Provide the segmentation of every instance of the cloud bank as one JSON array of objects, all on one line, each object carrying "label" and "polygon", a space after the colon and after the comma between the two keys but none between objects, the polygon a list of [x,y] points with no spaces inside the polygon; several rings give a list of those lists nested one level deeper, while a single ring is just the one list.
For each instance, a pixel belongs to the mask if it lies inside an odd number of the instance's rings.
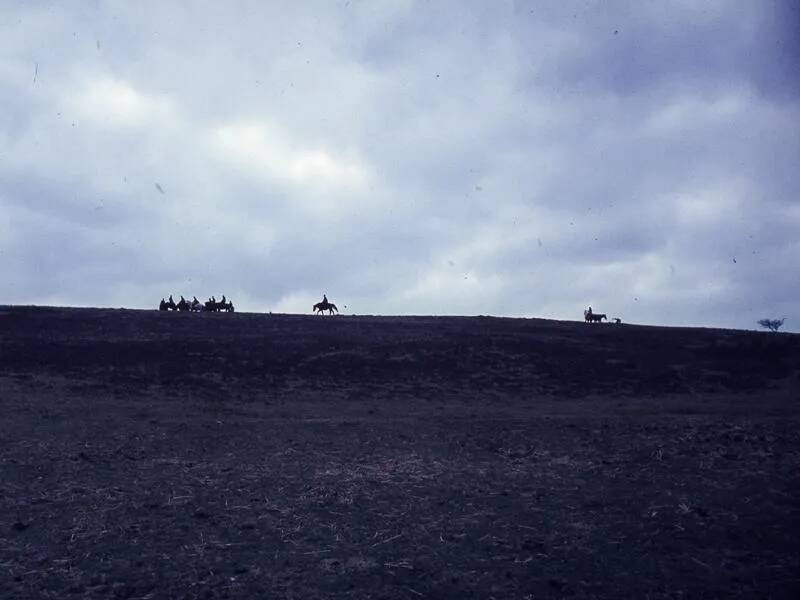
[{"label": "cloud bank", "polygon": [[800,76],[800,10],[790,2],[433,3],[409,2],[230,3],[99,2],[78,6],[61,3],[21,3],[0,8],[0,303],[152,307],[166,294],[231,296],[240,310],[305,312],[324,292],[348,312],[360,314],[485,314],[575,319],[587,305],[630,322],[755,328],[757,318],[787,316],[787,328],[800,330]]}]

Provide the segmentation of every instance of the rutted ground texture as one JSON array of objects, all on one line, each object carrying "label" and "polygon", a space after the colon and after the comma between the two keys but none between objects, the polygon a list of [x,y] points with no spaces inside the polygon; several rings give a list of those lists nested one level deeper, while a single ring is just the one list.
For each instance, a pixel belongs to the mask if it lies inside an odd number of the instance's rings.
[{"label": "rutted ground texture", "polygon": [[800,597],[800,335],[753,332],[583,324],[530,319],[171,314],[146,311],[0,307],[0,597],[5,598],[795,598]]}]

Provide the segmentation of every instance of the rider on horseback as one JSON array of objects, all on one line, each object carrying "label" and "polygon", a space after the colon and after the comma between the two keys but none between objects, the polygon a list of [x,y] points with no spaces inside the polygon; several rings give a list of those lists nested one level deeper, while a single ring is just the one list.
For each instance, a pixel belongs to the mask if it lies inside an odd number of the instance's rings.
[{"label": "rider on horseback", "polygon": [[335,304],[330,302],[325,294],[323,294],[323,300],[313,305],[312,309],[315,314],[317,313],[322,314],[326,311],[330,314],[338,313],[338,309]]}]

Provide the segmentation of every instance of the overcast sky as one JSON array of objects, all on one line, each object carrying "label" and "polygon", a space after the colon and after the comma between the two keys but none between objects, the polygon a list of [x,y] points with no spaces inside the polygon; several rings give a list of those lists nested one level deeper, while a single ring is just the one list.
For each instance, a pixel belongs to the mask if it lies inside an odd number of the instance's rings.
[{"label": "overcast sky", "polygon": [[755,328],[758,318],[786,316],[788,330],[800,331],[800,7],[796,2],[756,1],[452,2],[448,1],[210,2],[152,1],[41,2],[0,0],[0,303],[153,308],[164,295],[230,296],[241,311],[306,312],[325,293],[347,314],[481,314],[579,319],[587,305],[629,322]]}]

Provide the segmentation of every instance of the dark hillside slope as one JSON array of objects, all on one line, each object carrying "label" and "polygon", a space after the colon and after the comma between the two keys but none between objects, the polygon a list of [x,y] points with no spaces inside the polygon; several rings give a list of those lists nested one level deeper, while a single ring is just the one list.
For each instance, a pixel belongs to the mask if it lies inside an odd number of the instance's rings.
[{"label": "dark hillside slope", "polygon": [[534,397],[575,397],[597,395],[649,395],[709,392],[746,392],[781,385],[800,374],[800,335],[708,329],[688,329],[479,317],[323,317],[281,315],[160,313],[152,311],[41,308],[5,308],[0,315],[0,372],[15,375],[46,373],[102,385],[127,386],[155,385],[184,387],[202,393],[229,389],[246,395],[249,391],[290,389],[327,390],[355,386],[401,397],[407,393],[419,397],[486,392]]},{"label": "dark hillside slope", "polygon": [[527,598],[765,598],[793,600],[800,597],[800,344],[799,335],[476,317],[338,317],[238,314],[168,314],[155,311],[0,307],[0,599],[294,598],[298,599]]}]

